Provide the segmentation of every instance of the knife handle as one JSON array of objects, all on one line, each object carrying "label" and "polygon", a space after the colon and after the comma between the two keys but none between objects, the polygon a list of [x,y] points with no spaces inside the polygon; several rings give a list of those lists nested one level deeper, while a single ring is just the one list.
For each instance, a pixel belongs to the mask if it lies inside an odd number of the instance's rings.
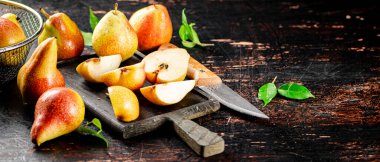
[{"label": "knife handle", "polygon": [[179,120],[175,118],[170,118],[174,125],[174,128],[178,135],[198,154],[204,157],[207,157],[221,153],[224,151],[224,139],[219,136],[216,133],[212,132],[206,128],[205,128],[190,120],[185,119],[183,120]]},{"label": "knife handle", "polygon": [[[200,86],[218,85],[218,84],[222,83],[222,82],[221,78],[202,64],[196,60],[192,57],[190,57],[189,64],[187,72],[187,77],[191,79],[193,79],[197,81],[197,85]],[[170,43],[166,43],[166,44],[161,45],[158,50],[162,50],[170,48],[178,48],[178,47]]]}]

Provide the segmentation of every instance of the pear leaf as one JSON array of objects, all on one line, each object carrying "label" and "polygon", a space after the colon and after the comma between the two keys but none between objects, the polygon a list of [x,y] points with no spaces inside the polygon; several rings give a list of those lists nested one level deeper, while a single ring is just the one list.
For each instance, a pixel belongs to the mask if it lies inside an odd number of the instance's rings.
[{"label": "pear leaf", "polygon": [[278,93],[283,96],[288,98],[293,99],[301,100],[306,99],[312,97],[310,98],[315,98],[315,96],[304,86],[294,83],[286,83],[288,84],[284,84],[278,88]]},{"label": "pear leaf", "polygon": [[186,48],[191,48],[195,46],[196,45],[198,45],[196,43],[183,40],[182,42],[183,46],[188,47]]},{"label": "pear leaf", "polygon": [[182,41],[183,46],[190,48],[194,47],[196,45],[202,46],[203,47],[208,46],[212,46],[215,44],[204,44],[200,42],[198,35],[193,26],[195,26],[195,23],[192,23],[188,24],[187,17],[185,13],[185,9],[183,9],[182,12],[182,24],[179,30],[179,34]]},{"label": "pear leaf", "polygon": [[179,32],[179,37],[180,35],[181,40],[188,40],[188,36],[187,31],[185,25],[181,25]]},{"label": "pear leaf", "polygon": [[81,33],[84,39],[84,42],[85,46],[92,46],[92,33],[88,32],[81,31]]},{"label": "pear leaf", "polygon": [[99,22],[99,21],[98,17],[94,14],[91,8],[89,8],[89,16],[90,18],[89,19],[90,25],[92,29],[93,32],[96,26]]},{"label": "pear leaf", "polygon": [[199,43],[201,43],[199,39],[198,35],[194,29],[193,26],[196,24],[192,23],[189,25],[190,33],[190,37],[189,38],[192,42],[197,43],[201,44]]},{"label": "pear leaf", "polygon": [[185,7],[182,11],[182,24],[184,24],[188,25],[187,18],[185,12]]},{"label": "pear leaf", "polygon": [[264,104],[263,107],[264,107],[269,103],[270,103],[273,98],[277,95],[277,89],[275,84],[273,83],[269,83],[265,84],[259,88],[258,98],[262,100],[263,100]]},{"label": "pear leaf", "polygon": [[98,137],[98,138],[103,140],[108,148],[108,140],[102,135],[98,132],[97,132],[94,130],[87,127],[81,126],[75,130],[77,131],[77,132],[81,134],[95,136],[93,137]]},{"label": "pear leaf", "polygon": [[95,118],[90,122],[93,124],[99,129],[102,130],[102,126],[100,120],[96,118]]}]

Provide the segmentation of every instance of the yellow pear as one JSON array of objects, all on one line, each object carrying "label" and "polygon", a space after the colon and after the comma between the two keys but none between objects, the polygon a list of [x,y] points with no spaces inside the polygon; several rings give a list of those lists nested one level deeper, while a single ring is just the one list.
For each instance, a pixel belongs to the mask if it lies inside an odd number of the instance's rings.
[{"label": "yellow pear", "polygon": [[115,5],[115,9],[108,12],[99,22],[95,28],[93,34],[92,41],[92,45],[94,50],[99,56],[103,56],[112,55],[116,53],[121,55],[123,61],[131,57],[137,49],[138,45],[138,39],[136,33],[130,24],[126,16],[121,12],[117,10],[117,2]]}]

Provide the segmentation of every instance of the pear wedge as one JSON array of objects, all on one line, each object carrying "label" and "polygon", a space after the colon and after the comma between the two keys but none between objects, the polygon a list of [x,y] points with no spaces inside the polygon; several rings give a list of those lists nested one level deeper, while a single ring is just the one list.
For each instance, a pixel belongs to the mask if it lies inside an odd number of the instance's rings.
[{"label": "pear wedge", "polygon": [[171,49],[167,49],[153,52],[146,56],[142,61],[146,64],[144,69],[146,73],[147,80],[153,84],[160,83],[164,83],[177,81],[181,81],[185,79],[189,62],[190,56],[185,49],[179,48],[175,48]]},{"label": "pear wedge", "polygon": [[126,122],[130,122],[137,119],[139,115],[139,103],[137,98],[135,94],[130,89],[120,86],[110,86],[112,87],[108,87],[108,89],[109,95],[114,112],[116,118],[119,120]]},{"label": "pear wedge", "polygon": [[138,63],[133,65],[123,67],[106,73],[101,76],[101,80],[108,86],[122,86],[128,88],[133,91],[140,89],[143,85],[146,78],[146,75],[144,69],[144,64],[142,63]]},{"label": "pear wedge", "polygon": [[154,104],[158,105],[163,106],[171,105],[179,102],[194,88],[195,84],[195,80],[187,80],[185,81],[173,82],[161,84],[158,84],[146,87],[140,89],[141,94],[148,100]]},{"label": "pear wedge", "polygon": [[98,83],[102,83],[101,76],[101,75],[105,73],[115,69],[119,67],[122,59],[120,55],[116,54],[117,55],[103,56],[105,57],[95,58],[91,58],[81,63],[76,67],[76,71],[86,80],[90,82]]}]

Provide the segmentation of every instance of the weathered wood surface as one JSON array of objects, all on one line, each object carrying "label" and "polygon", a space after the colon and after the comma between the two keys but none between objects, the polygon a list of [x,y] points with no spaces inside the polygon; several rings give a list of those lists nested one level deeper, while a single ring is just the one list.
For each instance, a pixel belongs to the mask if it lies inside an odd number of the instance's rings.
[{"label": "weathered wood surface", "polygon": [[[113,135],[112,131],[106,130],[105,135],[110,141],[110,147],[106,149],[95,139],[72,134],[50,142],[40,149],[35,149],[29,139],[29,133],[32,120],[32,110],[22,105],[14,82],[0,93],[0,160],[108,160],[138,160],[142,161],[157,160],[173,161],[180,160],[228,160],[232,161],[243,160],[276,160],[280,161],[301,160],[380,160],[380,154],[380,83],[380,30],[379,13],[380,7],[376,2],[362,1],[351,2],[343,1],[288,1],[284,2],[258,0],[260,1],[201,1],[163,2],[169,9],[174,25],[173,44],[180,45],[177,32],[179,27],[181,10],[186,7],[189,21],[196,22],[201,41],[215,43],[214,47],[203,49],[198,48],[189,50],[197,60],[203,63],[221,77],[224,82],[271,117],[268,122],[234,112],[222,106],[220,111],[193,121],[224,137],[226,147],[224,153],[204,159],[198,156],[178,137],[170,124],[152,133],[125,140]],[[97,15],[101,16],[111,9],[114,1],[95,0],[91,1],[34,1],[20,0],[36,9],[43,7],[50,11],[62,11],[68,13],[78,24],[81,29],[89,31],[88,17],[86,4],[91,5]],[[268,106],[262,108],[257,96],[259,86],[272,80],[276,75],[278,84],[291,81],[307,85],[317,98],[301,101],[288,100],[280,97],[275,98]],[[129,16],[134,11],[155,1],[119,1],[119,8]]]}]

